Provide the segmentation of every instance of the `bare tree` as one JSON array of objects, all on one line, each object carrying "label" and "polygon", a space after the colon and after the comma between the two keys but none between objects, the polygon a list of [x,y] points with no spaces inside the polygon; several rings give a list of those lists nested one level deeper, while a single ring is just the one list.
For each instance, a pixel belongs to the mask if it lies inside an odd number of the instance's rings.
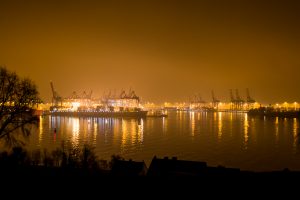
[{"label": "bare tree", "polygon": [[16,73],[8,71],[5,67],[0,67],[0,139],[4,139],[9,145],[15,145],[24,144],[20,139],[19,135],[25,137],[29,135],[31,131],[32,126],[37,124],[39,119],[34,113],[34,109],[41,100],[40,100],[36,85],[28,78],[20,78]]}]

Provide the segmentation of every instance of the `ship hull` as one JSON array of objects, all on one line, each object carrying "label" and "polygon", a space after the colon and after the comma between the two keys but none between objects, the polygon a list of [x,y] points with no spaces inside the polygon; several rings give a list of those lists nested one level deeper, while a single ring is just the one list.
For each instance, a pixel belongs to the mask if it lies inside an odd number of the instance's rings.
[{"label": "ship hull", "polygon": [[283,112],[277,111],[272,111],[250,110],[248,113],[249,116],[260,116],[271,117],[288,118],[300,118],[300,112],[298,111],[287,111]]},{"label": "ship hull", "polygon": [[147,115],[147,111],[142,111],[118,112],[67,112],[59,111],[55,111],[50,113],[53,116],[57,116],[76,117],[96,117],[115,118],[145,118]]}]

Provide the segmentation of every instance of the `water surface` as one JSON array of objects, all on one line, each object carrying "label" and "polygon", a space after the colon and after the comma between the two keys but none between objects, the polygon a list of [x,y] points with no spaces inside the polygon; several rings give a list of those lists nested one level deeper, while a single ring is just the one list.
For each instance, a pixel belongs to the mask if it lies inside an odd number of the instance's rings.
[{"label": "water surface", "polygon": [[266,170],[280,170],[287,168],[294,170],[300,170],[300,153],[299,119],[289,119],[250,117],[246,114],[242,113],[223,113],[185,112],[169,112],[167,118],[127,119],[55,117],[49,116],[41,118],[38,130],[30,136],[28,147],[29,149],[46,148],[50,150],[60,147],[62,140],[70,142],[73,146],[81,146],[86,143],[93,146],[99,158],[109,160],[112,154],[118,154],[127,159],[131,159],[139,161],[144,160],[148,167],[154,155],[161,157],[167,156],[171,157],[175,156],[179,159],[201,161],[205,161],[208,165],[213,166],[222,165],[226,167],[233,167],[245,170],[265,171]]}]

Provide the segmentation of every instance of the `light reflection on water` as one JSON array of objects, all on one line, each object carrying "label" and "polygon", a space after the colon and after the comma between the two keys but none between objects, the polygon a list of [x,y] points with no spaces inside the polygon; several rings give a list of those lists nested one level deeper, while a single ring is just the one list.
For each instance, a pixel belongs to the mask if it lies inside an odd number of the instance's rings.
[{"label": "light reflection on water", "polygon": [[244,148],[247,149],[248,147],[248,141],[249,137],[248,133],[249,125],[248,118],[248,114],[245,114],[244,117]]},{"label": "light reflection on water", "polygon": [[299,131],[299,127],[298,129],[299,124],[296,118],[294,118],[293,121],[293,142],[294,140],[293,145],[293,146],[295,153],[297,150],[297,145],[299,142],[299,133],[300,135]]},{"label": "light reflection on water", "polygon": [[160,118],[135,119],[101,118],[88,118],[54,117],[48,116],[41,118],[37,132],[30,135],[30,142],[28,146],[30,149],[45,148],[52,150],[60,146],[62,141],[65,140],[75,146],[82,146],[85,142],[95,147],[96,154],[102,159],[109,159],[112,154],[119,154],[127,159],[131,158],[134,160],[144,160],[149,165],[154,155],[159,157],[170,156],[176,156],[180,159],[204,161],[211,166],[223,165],[227,167],[235,167],[247,170],[254,170],[258,171],[267,170],[280,170],[286,168],[300,170],[299,119],[256,118],[240,113],[215,113],[183,112],[169,112],[168,117]]},{"label": "light reflection on water", "polygon": [[44,134],[43,126],[44,128],[43,123],[42,117],[40,117],[39,126],[38,141],[38,147],[40,147],[41,142],[43,139],[43,132]]},{"label": "light reflection on water", "polygon": [[219,112],[218,115],[218,139],[220,140],[222,136],[222,112]]},{"label": "light reflection on water", "polygon": [[275,119],[275,131],[276,139],[276,143],[278,146],[279,132],[279,119],[277,116]]},{"label": "light reflection on water", "polygon": [[[79,138],[80,125],[79,118],[69,118],[69,122],[70,121],[68,125],[71,126],[72,126],[72,135],[71,133],[72,139],[72,144],[77,147],[78,146]],[[84,130],[83,133],[84,135]]]},{"label": "light reflection on water", "polygon": [[195,134],[195,112],[190,112],[191,124],[191,133],[193,137]]}]

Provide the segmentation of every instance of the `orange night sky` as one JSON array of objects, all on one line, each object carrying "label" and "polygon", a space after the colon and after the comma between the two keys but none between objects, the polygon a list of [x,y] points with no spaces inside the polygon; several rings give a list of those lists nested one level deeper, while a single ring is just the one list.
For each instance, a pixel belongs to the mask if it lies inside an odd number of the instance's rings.
[{"label": "orange night sky", "polygon": [[91,1],[87,0],[77,1],[21,1],[1,0],[0,5],[0,64],[24,76],[30,77],[38,85],[42,98],[47,101],[51,100],[50,79],[61,96],[68,96],[74,91],[82,92],[92,89],[95,97],[102,95],[104,91],[133,88],[143,100],[156,102],[171,101],[186,101],[192,94],[201,93],[204,100],[210,101],[210,92],[213,88],[217,96],[224,101],[229,101],[229,89],[239,89],[241,96],[245,98],[245,89],[249,88],[252,95],[258,101],[267,103],[300,101],[300,84],[299,80],[300,68],[300,3],[286,0],[278,1],[247,0],[241,1],[200,1],[183,0],[141,1]]}]

